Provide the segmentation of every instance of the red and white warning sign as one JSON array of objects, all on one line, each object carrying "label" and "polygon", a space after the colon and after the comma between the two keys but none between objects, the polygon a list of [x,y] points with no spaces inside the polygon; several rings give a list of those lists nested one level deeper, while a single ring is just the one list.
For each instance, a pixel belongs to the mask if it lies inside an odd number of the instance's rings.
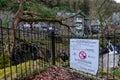
[{"label": "red and white warning sign", "polygon": [[91,39],[70,39],[70,67],[84,72],[90,73],[94,75],[96,75],[98,71],[98,67],[99,63],[98,65],[99,59],[99,40]]},{"label": "red and white warning sign", "polygon": [[86,52],[82,51],[80,51],[79,54],[79,58],[83,60],[84,60],[88,57],[87,56]]}]

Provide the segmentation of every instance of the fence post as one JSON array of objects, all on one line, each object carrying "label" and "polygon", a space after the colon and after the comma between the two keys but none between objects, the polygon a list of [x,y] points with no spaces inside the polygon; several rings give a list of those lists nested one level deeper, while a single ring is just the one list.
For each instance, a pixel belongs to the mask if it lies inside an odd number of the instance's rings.
[{"label": "fence post", "polygon": [[51,33],[51,37],[52,41],[51,39],[52,43],[52,65],[55,65],[55,33],[53,29]]},{"label": "fence post", "polygon": [[2,20],[0,18],[0,32],[1,40],[0,38],[1,44],[1,46],[0,46],[2,50],[0,51],[2,51],[1,54],[3,62],[3,66],[4,74],[4,80],[6,80],[6,71],[5,58],[4,46],[4,42],[2,41],[4,41],[4,37],[2,36],[4,36],[3,31]]}]

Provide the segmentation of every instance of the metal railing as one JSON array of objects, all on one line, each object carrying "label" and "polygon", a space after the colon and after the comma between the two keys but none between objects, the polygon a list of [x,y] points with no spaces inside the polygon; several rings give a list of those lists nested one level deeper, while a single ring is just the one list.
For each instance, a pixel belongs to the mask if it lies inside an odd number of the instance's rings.
[{"label": "metal railing", "polygon": [[[2,21],[0,21],[0,80],[11,80],[16,79],[14,78],[20,79],[26,76],[31,75],[37,71],[41,71],[51,66],[52,65],[63,66],[69,68],[70,64],[69,62],[70,52],[70,39],[74,38],[79,39],[98,39],[100,42],[99,51],[100,49],[99,58],[99,67],[98,74],[94,76],[87,73],[81,72],[84,74],[88,76],[90,76],[97,79],[111,79],[116,80],[114,79],[119,79],[120,69],[119,70],[120,60],[119,56],[120,50],[120,44],[119,46],[120,41],[119,36],[119,32],[118,30],[114,30],[113,33],[111,31],[112,37],[110,34],[106,34],[106,35],[101,33],[97,34],[88,34],[83,36],[79,35],[74,35],[65,27],[61,25],[58,25],[62,28],[60,28],[57,26],[54,27],[54,30],[46,30],[27,28],[21,28],[23,29],[17,28],[15,29],[16,31],[15,35],[12,34],[13,30],[12,28],[6,27],[2,27]],[[14,45],[12,53],[10,53],[11,45],[11,39],[13,35],[14,37]]]}]

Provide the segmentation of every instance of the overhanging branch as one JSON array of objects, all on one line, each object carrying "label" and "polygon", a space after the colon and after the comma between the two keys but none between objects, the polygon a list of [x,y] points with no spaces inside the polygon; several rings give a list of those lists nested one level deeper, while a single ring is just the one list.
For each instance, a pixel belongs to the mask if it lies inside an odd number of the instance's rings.
[{"label": "overhanging branch", "polygon": [[29,11],[23,11],[23,15],[30,15],[32,17],[36,16],[40,16],[44,17],[46,15],[34,13]]},{"label": "overhanging branch", "polygon": [[46,21],[51,22],[56,22],[62,25],[68,27],[66,28],[70,29],[70,26],[66,24],[62,23],[62,21],[54,19],[48,18],[22,18],[21,17],[20,22],[22,21],[31,22],[39,21],[44,22]]},{"label": "overhanging branch", "polygon": [[66,18],[63,18],[62,21],[72,18],[80,14],[85,17],[86,15],[80,11],[74,15],[70,16]]}]

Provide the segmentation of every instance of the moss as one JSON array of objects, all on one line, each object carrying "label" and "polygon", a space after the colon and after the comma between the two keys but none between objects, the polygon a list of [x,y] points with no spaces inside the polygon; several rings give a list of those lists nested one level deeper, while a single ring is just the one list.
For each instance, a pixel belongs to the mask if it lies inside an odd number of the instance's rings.
[{"label": "moss", "polygon": [[7,13],[6,12],[5,18],[2,22],[2,26],[5,27],[7,27],[9,18],[9,14]]},{"label": "moss", "polygon": [[[5,73],[7,78],[8,79],[11,76],[11,70],[12,70],[12,76],[14,79],[16,76],[14,76],[16,73],[17,72],[18,75],[18,78],[23,77],[27,74],[28,76],[33,74],[36,73],[36,71],[39,72],[39,69],[41,71],[47,68],[50,66],[50,64],[48,65],[48,63],[44,62],[44,60],[35,60],[35,61],[30,60],[30,61],[25,62],[21,64],[19,64],[15,66],[11,66],[11,68],[10,67],[7,67],[5,69],[6,70],[6,73]],[[4,80],[4,69],[0,69],[0,80]],[[34,68],[33,68],[33,63],[37,63],[37,65],[34,64]],[[36,66],[38,67],[38,69],[36,69]],[[16,67],[17,67],[17,71],[16,71]],[[44,64],[44,67],[43,64]],[[21,70],[21,69],[23,69]],[[22,71],[22,72],[21,72]]]},{"label": "moss", "polygon": [[120,69],[116,69],[114,72],[114,75],[119,76],[120,76]]},{"label": "moss", "polygon": [[1,56],[0,57],[0,69],[2,69],[2,68],[10,66],[10,60],[9,55],[5,54],[4,53],[4,57],[3,55]]}]

